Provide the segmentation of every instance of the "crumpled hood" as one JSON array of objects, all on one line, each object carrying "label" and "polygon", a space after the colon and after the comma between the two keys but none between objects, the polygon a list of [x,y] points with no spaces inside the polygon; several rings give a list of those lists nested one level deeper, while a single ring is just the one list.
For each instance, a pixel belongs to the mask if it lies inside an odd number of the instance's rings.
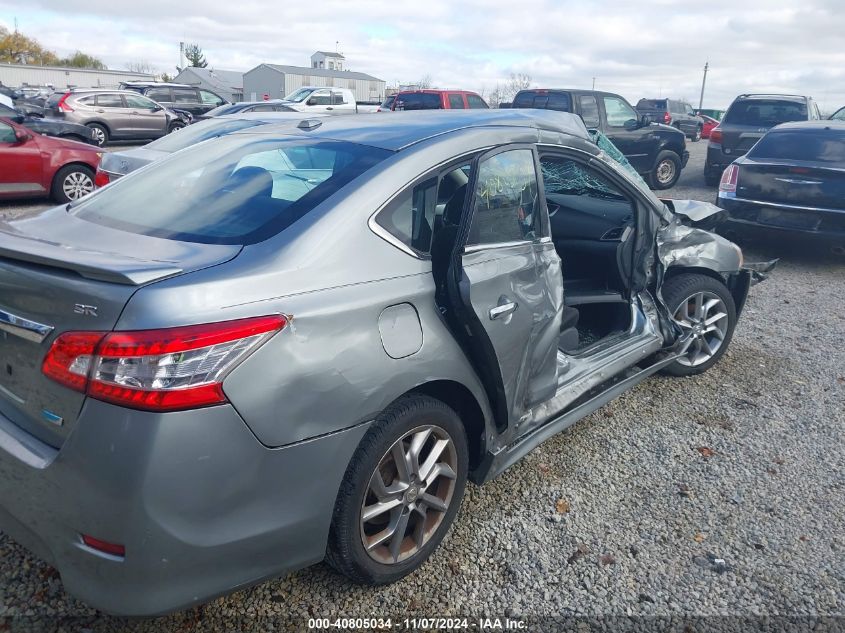
[{"label": "crumpled hood", "polygon": [[675,213],[683,216],[695,223],[699,222],[710,217],[723,212],[721,208],[711,203],[707,202],[692,200],[662,199],[663,202]]}]

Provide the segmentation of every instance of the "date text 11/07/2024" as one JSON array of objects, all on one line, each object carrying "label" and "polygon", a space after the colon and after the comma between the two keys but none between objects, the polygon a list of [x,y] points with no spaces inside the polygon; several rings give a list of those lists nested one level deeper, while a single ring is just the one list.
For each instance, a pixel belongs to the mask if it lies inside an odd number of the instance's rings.
[{"label": "date text 11/07/2024", "polygon": [[517,619],[492,617],[472,618],[421,617],[423,618],[404,618],[400,619],[386,618],[312,618],[308,620],[308,630],[337,629],[356,630],[363,629],[386,630],[394,629],[417,630],[527,630],[527,623]]}]

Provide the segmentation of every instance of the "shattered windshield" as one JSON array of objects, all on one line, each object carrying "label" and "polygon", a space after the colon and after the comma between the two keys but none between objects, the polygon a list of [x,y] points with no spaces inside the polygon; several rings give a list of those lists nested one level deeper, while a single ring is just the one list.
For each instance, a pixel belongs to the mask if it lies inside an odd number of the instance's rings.
[{"label": "shattered windshield", "polygon": [[[546,190],[555,193],[573,195],[587,195],[591,197],[613,200],[619,200],[623,199],[615,188],[611,188],[604,180],[595,177],[578,166],[574,161],[560,162],[541,162],[541,166]],[[628,175],[645,187],[645,183],[623,154],[616,147],[609,138],[597,130],[589,130],[593,141],[602,150],[606,157],[613,159]]]}]

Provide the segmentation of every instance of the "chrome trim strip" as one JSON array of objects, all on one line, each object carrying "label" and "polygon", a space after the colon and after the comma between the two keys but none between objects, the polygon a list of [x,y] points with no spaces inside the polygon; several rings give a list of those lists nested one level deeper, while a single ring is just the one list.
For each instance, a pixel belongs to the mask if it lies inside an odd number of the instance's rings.
[{"label": "chrome trim strip", "polygon": [[508,248],[518,246],[535,244],[535,240],[522,240],[520,241],[514,241],[493,243],[477,244],[464,247],[463,253],[466,254],[488,250],[496,248]]},{"label": "chrome trim strip", "polygon": [[23,318],[6,311],[0,310],[0,330],[4,331],[29,341],[40,343],[53,331],[53,327]]},{"label": "chrome trim strip", "polygon": [[755,200],[736,197],[732,197],[722,196],[720,191],[719,197],[725,199],[730,199],[731,201],[738,202],[747,203],[764,206],[780,208],[790,210],[816,211],[840,214],[845,213],[845,209],[835,209],[795,205],[791,205],[766,201]]}]

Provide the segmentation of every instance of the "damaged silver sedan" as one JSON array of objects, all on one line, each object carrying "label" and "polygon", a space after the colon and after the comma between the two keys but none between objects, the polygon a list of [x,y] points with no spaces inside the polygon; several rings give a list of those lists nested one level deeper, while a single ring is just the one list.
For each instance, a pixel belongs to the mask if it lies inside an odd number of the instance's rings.
[{"label": "damaged silver sedan", "polygon": [[746,266],[738,246],[699,227],[719,209],[705,203],[662,203],[641,180],[594,142],[578,116],[542,110],[492,110],[339,117],[256,127],[202,143],[138,170],[77,203],[0,224],[0,493],[0,527],[56,566],[69,592],[108,612],[144,616],[179,609],[324,559],[356,582],[382,584],[406,576],[431,556],[457,514],[467,479],[480,484],[497,475],[545,440],[659,370],[678,376],[698,374],[716,364],[730,343],[750,287],[770,265]]}]

